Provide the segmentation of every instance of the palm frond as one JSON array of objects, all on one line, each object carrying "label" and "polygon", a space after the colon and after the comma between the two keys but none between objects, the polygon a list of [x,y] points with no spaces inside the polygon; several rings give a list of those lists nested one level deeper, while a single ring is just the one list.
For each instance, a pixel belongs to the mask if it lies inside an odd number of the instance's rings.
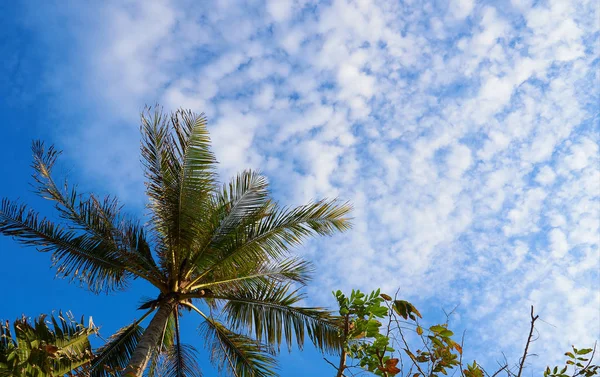
[{"label": "palm frond", "polygon": [[192,345],[183,344],[180,346],[174,345],[170,347],[162,352],[154,354],[150,366],[146,372],[145,377],[201,377],[202,373],[198,359],[198,352]]},{"label": "palm frond", "polygon": [[162,255],[161,261],[163,269],[172,272],[175,267],[172,249],[176,247],[175,234],[176,223],[178,216],[178,197],[180,189],[179,174],[181,163],[176,157],[173,148],[172,136],[169,132],[167,119],[159,108],[155,108],[152,115],[151,109],[147,108],[141,117],[141,128],[142,138],[141,149],[142,161],[145,167],[146,185],[146,192],[150,200],[149,207],[152,213],[153,219],[152,223],[155,228],[168,255]]},{"label": "palm frond", "polygon": [[57,267],[57,276],[62,277],[69,277],[73,279],[79,279],[82,283],[87,284],[89,289],[95,292],[123,289],[130,274],[119,255],[106,247],[96,239],[84,234],[78,234],[72,230],[68,230],[56,224],[45,218],[40,218],[39,214],[29,209],[24,205],[19,205],[3,198],[0,208],[0,234],[12,237],[22,244],[29,246],[37,246],[39,251],[52,253],[53,265]]},{"label": "palm frond", "polygon": [[275,346],[279,348],[284,339],[289,350],[295,338],[298,347],[302,349],[306,334],[317,348],[323,352],[334,353],[338,352],[341,344],[338,334],[339,329],[336,323],[335,318],[330,312],[322,308],[295,306],[303,299],[303,295],[297,290],[291,290],[291,285],[269,282],[239,289],[223,296],[215,295],[215,299],[221,299],[227,301],[223,309],[227,319],[234,331],[246,331],[252,334],[259,341]]},{"label": "palm frond", "polygon": [[213,205],[209,216],[206,220],[210,231],[206,233],[206,239],[200,241],[198,251],[191,256],[192,264],[197,266],[201,270],[205,261],[202,258],[209,248],[210,244],[219,242],[222,238],[228,236],[239,227],[252,222],[258,221],[272,207],[268,197],[268,183],[265,177],[256,172],[246,170],[239,174],[227,184],[223,185],[222,189],[213,198]]},{"label": "palm frond", "polygon": [[210,354],[211,362],[221,370],[224,368],[229,371],[230,375],[237,377],[261,377],[276,376],[276,361],[273,356],[273,350],[269,347],[241,334],[237,334],[231,331],[218,321],[205,316],[205,320],[200,328],[201,333],[205,339],[205,345]]},{"label": "palm frond", "polygon": [[153,214],[154,225],[163,239],[167,254],[163,260],[164,266],[174,276],[180,274],[192,244],[200,231],[199,225],[210,197],[215,187],[215,167],[216,161],[211,150],[205,118],[183,110],[173,113],[169,120],[157,108],[152,115],[149,108],[142,116],[142,152],[147,180],[147,193],[151,200],[150,208]]},{"label": "palm frond", "polygon": [[334,200],[329,201],[320,201],[291,209],[281,208],[274,206],[271,212],[257,221],[249,224],[210,246],[212,261],[202,273],[195,278],[195,283],[212,274],[225,275],[233,273],[241,266],[267,262],[273,259],[277,260],[285,257],[293,247],[300,245],[308,237],[316,235],[331,235],[338,231],[344,231],[350,228],[351,224],[348,215],[352,207],[346,203],[340,204]]},{"label": "palm frond", "polygon": [[159,375],[162,377],[193,377],[202,375],[200,367],[197,361],[197,352],[195,348],[189,345],[182,344],[181,342],[179,320],[179,312],[177,307],[173,316],[174,327],[173,328],[175,336],[175,342],[168,347],[163,354],[162,366],[163,372]]},{"label": "palm frond", "polygon": [[150,310],[139,319],[127,326],[120,329],[108,339],[107,343],[95,351],[96,355],[92,361],[90,377],[109,377],[117,375],[126,367],[135,349],[143,334],[144,328],[139,325],[145,318],[154,311]]},{"label": "palm frond", "polygon": [[121,207],[116,197],[106,196],[103,200],[99,200],[93,195],[89,195],[88,199],[82,200],[75,187],[70,188],[65,181],[63,190],[58,187],[51,175],[53,167],[60,152],[56,151],[52,145],[47,150],[43,142],[37,141],[32,144],[33,158],[34,178],[37,184],[37,191],[42,197],[54,201],[60,217],[68,221],[70,228],[84,233],[103,247],[117,255],[123,260],[133,274],[151,281],[157,286],[161,276],[151,253],[146,247],[145,232],[139,224],[125,218],[121,214]]},{"label": "palm frond", "polygon": [[176,338],[178,334],[177,324],[178,318],[175,309],[174,312],[170,314],[165,325],[161,342],[161,347],[159,348],[161,352],[165,351],[173,346],[176,342]]},{"label": "palm frond", "polygon": [[213,293],[218,294],[234,291],[248,287],[252,287],[257,284],[262,285],[267,282],[271,281],[276,282],[286,282],[293,281],[298,283],[304,285],[309,281],[314,270],[313,264],[299,257],[293,257],[291,258],[286,258],[280,261],[270,261],[262,263],[247,264],[238,267],[234,276],[230,273],[222,277],[217,273],[212,274],[211,279],[205,282],[201,282],[191,287],[190,290],[198,290],[210,288]]},{"label": "palm frond", "polygon": [[257,172],[249,170],[245,170],[232,179],[228,184],[223,185],[221,191],[217,193],[213,199],[216,205],[215,210],[217,225],[211,233],[211,242],[216,243],[223,237],[227,236],[241,225],[247,224],[251,221],[256,221],[261,219],[265,213],[265,208],[271,208],[271,203],[269,199],[268,182],[266,178]]},{"label": "palm frond", "polygon": [[175,145],[178,157],[182,162],[182,168],[180,173],[181,187],[179,195],[179,238],[188,247],[197,235],[197,226],[201,224],[211,197],[216,188],[216,159],[211,149],[211,144],[205,116],[195,114],[190,111],[179,110],[171,115],[171,122],[177,137]]}]

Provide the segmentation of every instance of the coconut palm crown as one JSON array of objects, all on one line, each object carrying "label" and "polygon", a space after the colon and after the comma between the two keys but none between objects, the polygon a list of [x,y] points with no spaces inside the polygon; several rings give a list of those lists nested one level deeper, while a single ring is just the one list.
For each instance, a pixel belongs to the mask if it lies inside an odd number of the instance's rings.
[{"label": "coconut palm crown", "polygon": [[149,221],[142,223],[123,214],[116,197],[81,196],[75,188],[55,181],[51,173],[60,152],[39,142],[33,142],[34,176],[38,194],[55,202],[62,223],[53,222],[24,205],[4,199],[0,209],[0,234],[14,237],[19,242],[52,254],[52,260],[59,276],[77,280],[93,292],[108,292],[125,289],[130,279],[144,279],[158,290],[156,298],[143,303],[141,318],[122,328],[98,351],[93,363],[93,376],[125,375],[134,376],[148,375],[191,376],[200,374],[194,348],[181,342],[179,318],[184,314],[197,314],[206,349],[212,363],[234,376],[274,376],[276,368],[275,355],[282,344],[303,346],[305,335],[322,351],[336,352],[340,344],[335,318],[325,309],[301,306],[302,294],[298,291],[310,278],[312,267],[309,262],[293,254],[292,250],[308,238],[319,235],[330,235],[349,228],[349,205],[332,200],[317,201],[293,208],[283,207],[271,200],[266,178],[253,171],[244,171],[222,186],[217,180],[215,161],[204,116],[182,110],[166,115],[158,108],[147,108],[141,115],[141,152],[146,178],[146,193],[149,199]]}]

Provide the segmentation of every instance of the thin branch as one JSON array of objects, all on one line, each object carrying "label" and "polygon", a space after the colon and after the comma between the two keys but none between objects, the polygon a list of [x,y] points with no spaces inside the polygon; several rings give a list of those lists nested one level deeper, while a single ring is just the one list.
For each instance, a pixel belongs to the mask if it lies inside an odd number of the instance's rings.
[{"label": "thin branch", "polygon": [[535,327],[535,321],[539,318],[539,314],[534,316],[534,308],[532,304],[531,309],[531,314],[530,312],[531,319],[531,323],[530,330],[528,338],[523,355],[523,356],[520,361],[517,377],[521,377],[522,371],[524,367],[526,358],[528,354],[528,350],[529,346],[532,341],[533,332]]},{"label": "thin branch", "polygon": [[497,375],[502,371],[508,367],[508,364],[505,364],[502,368],[498,369],[491,377],[495,377]]},{"label": "thin branch", "polygon": [[462,334],[460,346],[461,348],[461,352],[459,352],[460,356],[459,357],[459,370],[461,377],[464,377],[463,358],[464,343],[466,331],[465,329]]},{"label": "thin branch", "polygon": [[[405,338],[403,333],[400,328],[399,322],[393,310],[392,309],[391,316],[391,320],[395,321],[397,324],[400,336],[407,350],[411,350]],[[418,364],[411,358],[412,364],[418,369],[422,376],[426,376],[429,375],[425,373]]]},{"label": "thin branch", "polygon": [[323,357],[323,361],[324,360],[330,365],[337,370],[338,370],[338,366],[337,366],[327,359],[328,358]]}]

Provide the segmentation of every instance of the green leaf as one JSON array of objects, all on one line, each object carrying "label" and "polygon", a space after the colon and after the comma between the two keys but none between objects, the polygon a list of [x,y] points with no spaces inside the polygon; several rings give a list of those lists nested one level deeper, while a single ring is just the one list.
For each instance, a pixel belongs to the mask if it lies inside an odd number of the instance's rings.
[{"label": "green leaf", "polygon": [[447,331],[446,327],[439,325],[434,325],[429,328],[429,330],[435,333],[441,334],[442,332]]}]

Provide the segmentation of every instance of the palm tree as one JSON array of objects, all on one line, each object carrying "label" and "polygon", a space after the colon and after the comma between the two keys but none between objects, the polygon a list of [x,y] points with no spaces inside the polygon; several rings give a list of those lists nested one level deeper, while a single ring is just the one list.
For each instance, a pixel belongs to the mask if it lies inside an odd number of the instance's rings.
[{"label": "palm tree", "polygon": [[[55,202],[58,214],[65,224],[58,224],[19,204],[4,199],[0,209],[0,234],[14,237],[19,243],[37,247],[40,252],[51,252],[58,276],[80,280],[93,292],[123,290],[131,279],[144,279],[159,290],[156,298],[145,302],[140,308],[146,310],[140,319],[119,330],[99,352],[93,363],[95,376],[107,376],[115,371],[100,368],[104,365],[117,365],[129,376],[141,376],[148,367],[150,375],[155,375],[160,366],[176,376],[195,375],[198,370],[194,361],[195,349],[181,343],[179,319],[186,312],[198,313],[202,332],[213,364],[222,365],[234,376],[273,376],[276,364],[273,356],[284,342],[289,348],[294,341],[301,348],[306,334],[319,350],[336,352],[339,347],[336,320],[324,309],[299,306],[302,296],[299,290],[310,278],[312,265],[291,251],[309,237],[332,234],[349,228],[349,205],[332,200],[321,200],[293,208],[283,207],[270,199],[266,178],[253,171],[244,171],[223,186],[217,182],[216,167],[204,116],[182,110],[166,115],[159,109],[146,108],[141,117],[141,151],[146,179],[146,193],[149,199],[149,220],[145,225],[123,214],[116,198],[109,196],[103,199],[90,195],[84,198],[71,186],[57,184],[50,174],[60,152],[39,142],[33,144],[35,179],[38,194]],[[145,329],[140,324],[151,316],[151,320]]]},{"label": "palm tree", "polygon": [[13,321],[14,339],[9,321],[0,324],[0,377],[46,377],[70,375],[83,372],[90,366],[93,356],[89,339],[89,335],[96,333],[97,329],[90,318],[88,326],[84,324],[83,318],[78,323],[70,313],[65,314],[59,313],[58,317],[50,316],[52,327],[50,327],[46,315],[41,315],[31,323],[26,317]]}]

